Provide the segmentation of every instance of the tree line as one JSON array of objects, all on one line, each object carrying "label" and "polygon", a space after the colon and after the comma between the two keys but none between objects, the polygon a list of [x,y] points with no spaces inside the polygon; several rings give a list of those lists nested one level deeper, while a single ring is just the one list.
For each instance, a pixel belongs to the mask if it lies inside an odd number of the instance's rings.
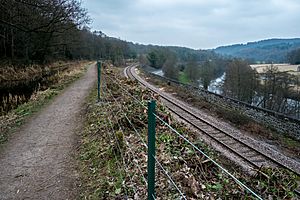
[{"label": "tree line", "polygon": [[0,9],[0,58],[2,62],[17,63],[41,63],[50,62],[55,60],[68,59],[97,59],[99,58],[110,59],[114,62],[120,62],[123,58],[134,57],[135,55],[128,46],[127,42],[117,39],[108,37],[100,31],[91,32],[88,27],[90,20],[86,10],[81,7],[80,1],[74,0],[1,0]]},{"label": "tree line", "polygon": [[300,73],[281,72],[275,65],[271,64],[264,69],[262,73],[258,73],[254,68],[253,70],[247,61],[236,59],[230,62],[225,71],[226,75],[223,85],[223,94],[230,97],[246,102],[250,104],[285,114],[298,118],[300,118]]},{"label": "tree line", "polygon": [[[294,74],[287,72],[281,72],[272,64],[265,69],[263,73],[257,73],[255,69],[252,69],[248,61],[241,59],[229,59],[223,58],[217,55],[213,57],[202,57],[204,60],[192,54],[182,59],[172,49],[165,47],[151,50],[147,55],[140,55],[139,59],[142,64],[150,66],[155,69],[160,69],[164,72],[164,76],[173,79],[181,81],[180,78],[181,74],[185,75],[189,81],[189,83],[203,88],[207,90],[212,81],[213,80],[225,74],[221,87],[221,94],[230,97],[264,108],[287,114],[295,117],[300,117],[300,77]],[[295,51],[290,54],[296,60],[299,51]]]},{"label": "tree line", "polygon": [[224,73],[225,66],[228,60],[210,51],[200,50],[193,50],[185,48],[175,47],[158,47],[151,50],[146,55],[142,54],[139,56],[139,60],[142,65],[147,65],[155,69],[162,69],[165,76],[172,79],[179,80],[182,75],[186,76],[188,82],[194,85],[202,84],[206,90],[210,82]]},{"label": "tree line", "polygon": [[291,51],[295,50],[300,48],[300,38],[292,38],[290,39],[271,39],[263,40],[255,42],[249,42],[246,44],[237,44],[226,46],[222,46],[213,50],[218,53],[236,58],[241,58],[247,60],[253,64],[260,63],[283,63],[290,62],[286,55]]},{"label": "tree line", "polygon": [[300,64],[300,48],[295,50],[294,50],[288,53],[287,58],[289,63],[294,64]]}]

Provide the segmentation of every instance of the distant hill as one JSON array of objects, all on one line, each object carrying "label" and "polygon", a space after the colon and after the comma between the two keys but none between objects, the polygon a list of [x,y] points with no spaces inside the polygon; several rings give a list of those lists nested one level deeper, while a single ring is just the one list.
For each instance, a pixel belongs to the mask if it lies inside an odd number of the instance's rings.
[{"label": "distant hill", "polygon": [[128,41],[128,45],[130,49],[138,54],[146,54],[156,49],[167,49],[175,53],[180,61],[184,62],[188,60],[192,57],[193,57],[198,61],[204,61],[218,57],[220,57],[214,51],[210,50],[197,50],[185,47],[175,46],[169,46],[149,45],[140,44],[129,42]]},{"label": "distant hill", "polygon": [[237,44],[226,46],[222,46],[212,50],[217,53],[225,56],[242,58],[247,59],[254,63],[257,62],[264,62],[271,63],[269,62],[280,63],[287,62],[287,53],[293,50],[300,48],[300,38],[295,38],[291,39],[271,39],[263,40],[255,42],[249,42],[246,44]]}]

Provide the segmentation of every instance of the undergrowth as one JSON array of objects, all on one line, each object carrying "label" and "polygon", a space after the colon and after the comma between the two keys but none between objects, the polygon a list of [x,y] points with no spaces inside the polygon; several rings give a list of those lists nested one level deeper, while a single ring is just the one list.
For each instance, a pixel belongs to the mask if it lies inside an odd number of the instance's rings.
[{"label": "undergrowth", "polygon": [[[203,143],[196,133],[188,129],[184,124],[177,122],[171,115],[155,94],[140,87],[138,83],[120,77],[120,68],[110,68],[104,70],[102,77],[102,86],[101,102],[96,103],[96,89],[91,93],[88,100],[85,128],[81,136],[81,142],[79,150],[79,168],[81,179],[80,199],[147,199],[147,185],[145,181],[147,177],[147,149],[144,144],[147,140],[147,110],[144,106],[153,98],[157,103],[157,115],[165,121],[172,125],[178,132],[186,137],[204,152],[218,162],[227,163],[219,155]],[[167,127],[157,120],[156,131],[156,157],[188,199],[255,199],[244,190],[208,159],[175,134]],[[260,169],[256,176],[243,175],[232,166],[228,170],[245,183],[264,198],[273,199],[294,199],[293,189],[297,186],[297,177],[282,169]],[[180,199],[180,195],[156,163],[156,199]]]},{"label": "undergrowth", "polygon": [[18,106],[6,114],[0,116],[0,144],[8,140],[8,135],[12,132],[17,128],[30,116],[34,113],[38,112],[42,106],[46,104],[58,94],[66,87],[81,76],[87,68],[87,62],[82,62],[78,63],[73,63],[73,66],[61,73],[49,78],[52,80],[52,84],[50,84],[48,88],[36,92],[30,97],[29,101],[25,103]]},{"label": "undergrowth", "polygon": [[[59,86],[58,82],[65,81],[65,78],[70,77],[69,73],[76,75],[78,68],[83,62],[58,62],[47,65],[39,65],[21,66],[19,65],[15,66],[5,65],[0,67],[0,116],[7,114],[11,110],[16,108],[20,105],[27,102],[33,94],[39,91],[43,91],[49,88],[54,86],[58,87]],[[64,85],[60,86],[64,88]]]}]

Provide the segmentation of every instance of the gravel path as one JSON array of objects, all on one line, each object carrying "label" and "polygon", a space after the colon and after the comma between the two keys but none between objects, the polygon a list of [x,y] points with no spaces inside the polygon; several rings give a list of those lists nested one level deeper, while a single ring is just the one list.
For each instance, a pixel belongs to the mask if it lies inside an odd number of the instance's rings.
[{"label": "gravel path", "polygon": [[96,79],[96,72],[94,64],[89,67],[87,72],[84,76],[69,87],[50,104],[42,110],[25,124],[20,129],[3,147],[0,153],[0,199],[76,199],[76,180],[77,176],[74,167],[75,162],[74,155],[77,140],[76,133],[81,126],[81,116],[84,99],[88,94]]}]

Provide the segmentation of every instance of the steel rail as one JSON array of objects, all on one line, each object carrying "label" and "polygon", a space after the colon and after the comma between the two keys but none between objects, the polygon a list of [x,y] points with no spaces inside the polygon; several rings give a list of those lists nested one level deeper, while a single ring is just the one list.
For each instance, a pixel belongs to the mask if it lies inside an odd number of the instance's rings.
[{"label": "steel rail", "polygon": [[[135,70],[135,66],[130,66],[125,70],[129,77],[136,79],[137,81],[154,92],[160,95],[160,97],[164,99],[173,105],[174,107],[168,106],[169,109],[182,119],[188,123],[208,136],[219,144],[220,144],[231,152],[236,155],[256,169],[259,169],[261,166],[256,163],[252,161],[244,155],[238,152],[227,144],[223,143],[225,142],[220,141],[220,138],[216,138],[211,134],[213,133],[206,130],[190,120],[191,119],[185,119],[188,118],[183,116],[173,108],[175,107],[179,108],[181,111],[186,113],[191,116],[195,119],[200,121],[213,129],[217,130],[219,134],[220,133],[240,144],[243,145],[242,148],[247,148],[254,152],[255,154],[250,157],[252,157],[261,156],[265,158],[265,162],[270,162],[278,166],[282,167],[291,171],[299,176],[300,176],[300,172],[299,172],[271,157],[240,140],[234,137],[230,134],[223,130],[219,128],[215,125],[200,117],[183,106],[176,103],[176,99],[173,99],[163,94],[158,90],[154,88],[144,80],[138,76],[133,72]],[[251,154],[251,152],[246,152],[247,154]]]}]

